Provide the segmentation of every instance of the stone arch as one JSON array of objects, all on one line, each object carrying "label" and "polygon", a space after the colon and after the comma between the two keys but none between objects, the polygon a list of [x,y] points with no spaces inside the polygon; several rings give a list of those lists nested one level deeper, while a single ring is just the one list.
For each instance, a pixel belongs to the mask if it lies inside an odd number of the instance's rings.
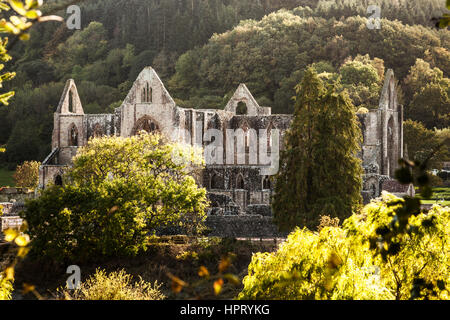
[{"label": "stone arch", "polygon": [[223,189],[223,181],[219,176],[217,173],[213,173],[210,178],[210,189]]},{"label": "stone arch", "polygon": [[246,101],[242,100],[243,101],[238,102],[236,109],[236,115],[247,115],[248,113],[248,109]]},{"label": "stone arch", "polygon": [[136,122],[132,132],[133,135],[137,135],[140,131],[145,131],[149,133],[158,132],[160,132],[160,128],[157,122],[153,120],[154,119],[148,116],[143,116],[137,121]]},{"label": "stone arch", "polygon": [[68,94],[68,112],[70,113],[74,113],[75,108],[74,103],[73,90],[71,89]]},{"label": "stone arch", "polygon": [[365,186],[364,190],[370,192],[370,195],[372,199],[377,197],[379,194],[379,184],[377,179],[373,177],[371,177],[365,182]]},{"label": "stone arch", "polygon": [[150,82],[146,82],[142,88],[141,91],[141,102],[144,103],[152,103],[153,99],[153,90],[149,83]]},{"label": "stone arch", "polygon": [[238,174],[236,177],[236,181],[235,188],[238,189],[245,189],[245,183],[244,178],[242,174]]},{"label": "stone arch", "polygon": [[68,145],[71,146],[79,146],[79,134],[78,129],[74,123],[73,123],[69,126],[68,135]]},{"label": "stone arch", "polygon": [[60,174],[57,174],[54,178],[54,184],[57,186],[63,186],[63,182],[62,177]]},{"label": "stone arch", "polygon": [[104,131],[102,126],[98,123],[96,124],[95,125],[93,129],[93,137],[95,138],[102,137],[104,135]]},{"label": "stone arch", "polygon": [[267,190],[271,189],[271,181],[269,176],[263,176],[262,179],[262,188],[263,190]]},{"label": "stone arch", "polygon": [[267,151],[270,152],[271,152],[272,144],[273,144],[272,137],[272,130],[276,130],[277,129],[274,125],[273,122],[270,122],[267,128],[267,132],[266,130],[267,136]]},{"label": "stone arch", "polygon": [[394,120],[393,116],[391,116],[388,121],[387,128],[387,142],[388,164],[388,172],[389,176],[393,177],[395,172],[396,167],[395,146],[395,137],[396,137],[395,133]]}]

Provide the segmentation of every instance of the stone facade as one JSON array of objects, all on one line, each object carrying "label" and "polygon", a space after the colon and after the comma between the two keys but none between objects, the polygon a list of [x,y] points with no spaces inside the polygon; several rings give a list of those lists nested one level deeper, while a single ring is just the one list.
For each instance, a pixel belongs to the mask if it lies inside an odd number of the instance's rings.
[{"label": "stone facade", "polygon": [[[178,107],[151,66],[141,72],[121,106],[112,114],[91,115],[85,114],[74,81],[70,79],[66,85],[60,103],[54,116],[54,127],[52,139],[52,151],[43,164],[40,170],[40,187],[43,188],[50,183],[62,184],[61,174],[71,165],[71,159],[76,153],[78,147],[85,145],[90,138],[103,135],[128,137],[136,134],[142,130],[159,132],[172,141],[181,141],[204,147],[218,141],[209,136],[210,129],[223,134],[221,139],[224,147],[212,163],[208,163],[202,173],[200,183],[208,190],[210,200],[212,205],[209,212],[210,216],[249,215],[261,217],[270,215],[270,201],[273,190],[273,183],[262,169],[267,166],[261,164],[261,147],[270,157],[272,148],[276,145],[272,140],[272,132],[279,132],[279,148],[283,148],[283,137],[292,119],[291,115],[271,115],[271,107],[260,107],[244,83],[240,85],[224,110],[206,109],[188,109]],[[365,170],[363,192],[365,202],[380,195],[384,181],[389,180],[398,164],[398,159],[403,156],[403,113],[402,106],[398,105],[393,71],[388,69],[378,109],[371,110],[367,113],[358,115],[360,121],[364,139],[360,155]],[[228,133],[242,132],[243,153],[230,153],[230,148],[238,144],[241,136],[233,136]]]}]

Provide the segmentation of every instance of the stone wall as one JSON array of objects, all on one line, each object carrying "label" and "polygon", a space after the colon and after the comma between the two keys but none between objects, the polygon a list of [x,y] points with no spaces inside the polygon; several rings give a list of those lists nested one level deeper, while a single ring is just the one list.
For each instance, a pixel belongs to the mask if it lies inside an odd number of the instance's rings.
[{"label": "stone wall", "polygon": [[14,200],[18,202],[23,202],[28,199],[33,199],[35,196],[35,191],[24,188],[0,188],[0,203],[3,202],[7,203],[8,202],[12,202],[12,200]]},{"label": "stone wall", "polygon": [[241,215],[237,216],[207,216],[206,225],[212,232],[208,236],[226,237],[235,238],[239,237],[262,238],[284,237],[288,234],[278,232],[277,227],[272,222],[272,217],[268,217],[259,215]]}]

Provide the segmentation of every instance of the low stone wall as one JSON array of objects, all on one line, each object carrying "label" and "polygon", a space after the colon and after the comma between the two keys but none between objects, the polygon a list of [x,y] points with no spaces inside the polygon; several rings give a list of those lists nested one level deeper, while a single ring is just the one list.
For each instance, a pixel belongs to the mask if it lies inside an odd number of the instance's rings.
[{"label": "low stone wall", "polygon": [[23,219],[18,216],[4,216],[0,217],[0,232],[2,232],[7,229],[18,229],[22,226],[23,220]]},{"label": "low stone wall", "polygon": [[14,200],[18,202],[25,202],[25,200],[35,198],[35,192],[26,188],[0,188],[0,202],[12,202],[12,200]]},{"label": "low stone wall", "polygon": [[206,226],[212,231],[208,236],[226,237],[235,238],[239,237],[258,238],[264,238],[285,237],[287,234],[278,232],[277,228],[273,223],[272,217],[257,215],[241,215],[237,216],[209,216],[206,220]]}]

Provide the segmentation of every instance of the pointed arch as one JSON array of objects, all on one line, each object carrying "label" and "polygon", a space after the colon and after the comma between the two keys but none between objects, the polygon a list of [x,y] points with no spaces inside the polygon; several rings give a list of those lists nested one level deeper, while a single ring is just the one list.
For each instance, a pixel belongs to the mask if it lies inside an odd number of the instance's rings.
[{"label": "pointed arch", "polygon": [[223,182],[222,180],[217,173],[213,173],[210,178],[210,183],[209,185],[210,189],[223,189]]},{"label": "pointed arch", "polygon": [[54,179],[54,184],[57,186],[63,186],[63,183],[62,176],[59,174],[55,176]]},{"label": "pointed arch", "polygon": [[267,190],[271,189],[271,183],[270,176],[263,176],[262,179],[262,188],[263,190]]},{"label": "pointed arch", "polygon": [[74,146],[78,147],[79,145],[79,134],[77,126],[73,123],[69,126],[68,135],[68,146]]},{"label": "pointed arch", "polygon": [[245,181],[243,176],[240,172],[236,177],[236,181],[235,188],[238,189],[245,189]]},{"label": "pointed arch", "polygon": [[136,122],[132,132],[133,135],[137,135],[140,131],[145,131],[149,133],[158,132],[160,132],[160,128],[158,124],[154,119],[147,115],[142,117],[137,121]]},{"label": "pointed arch", "polygon": [[96,123],[93,129],[93,137],[96,138],[102,137],[104,135],[104,131],[102,126],[98,123]]},{"label": "pointed arch", "polygon": [[243,100],[243,101],[238,102],[236,109],[236,115],[246,115],[248,114],[248,110],[246,101]]}]

